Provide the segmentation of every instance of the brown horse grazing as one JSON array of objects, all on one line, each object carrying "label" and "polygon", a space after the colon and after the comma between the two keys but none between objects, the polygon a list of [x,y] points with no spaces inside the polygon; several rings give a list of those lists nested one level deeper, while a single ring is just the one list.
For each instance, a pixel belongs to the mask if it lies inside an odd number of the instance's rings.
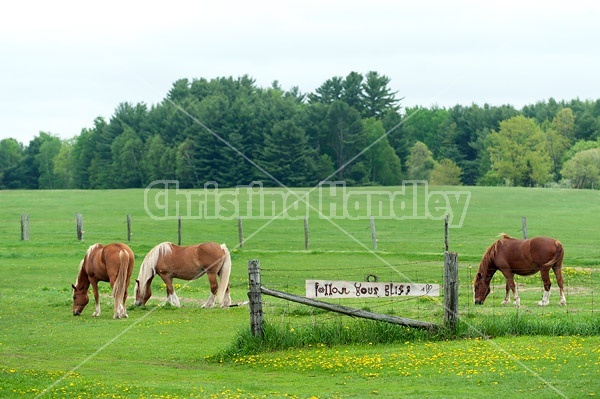
[{"label": "brown horse grazing", "polygon": [[551,268],[554,272],[560,291],[560,305],[566,305],[566,301],[563,287],[562,264],[564,253],[563,246],[558,240],[547,237],[537,237],[530,239],[516,239],[502,233],[501,238],[491,245],[484,254],[474,280],[474,304],[483,304],[490,291],[490,282],[496,271],[500,270],[506,279],[506,295],[502,305],[509,303],[509,291],[513,292],[513,299],[516,306],[520,306],[520,300],[514,280],[514,274],[527,276],[540,272],[544,286],[543,299],[537,303],[541,306],[548,306],[551,284],[549,274]]},{"label": "brown horse grazing", "polygon": [[[203,307],[210,308],[219,303],[222,307],[229,307],[231,303],[229,288],[229,280],[231,269],[231,261],[230,254],[225,244],[220,245],[211,241],[191,246],[179,246],[169,242],[163,242],[148,252],[141,266],[136,284],[135,299],[135,305],[140,306],[145,304],[151,296],[151,284],[156,273],[160,276],[166,285],[167,297],[167,302],[176,307],[180,307],[180,302],[173,288],[173,278],[192,281],[206,274],[210,283],[211,295]],[[219,284],[216,280],[219,275]]]},{"label": "brown horse grazing", "polygon": [[73,315],[79,316],[89,301],[88,291],[90,284],[92,285],[96,306],[92,316],[97,317],[101,314],[98,289],[98,281],[110,282],[114,303],[114,319],[124,318],[128,317],[125,308],[127,296],[127,291],[134,266],[134,255],[132,251],[126,244],[120,243],[109,244],[105,246],[98,243],[89,247],[84,258],[80,263],[80,268],[76,282],[73,286]]}]

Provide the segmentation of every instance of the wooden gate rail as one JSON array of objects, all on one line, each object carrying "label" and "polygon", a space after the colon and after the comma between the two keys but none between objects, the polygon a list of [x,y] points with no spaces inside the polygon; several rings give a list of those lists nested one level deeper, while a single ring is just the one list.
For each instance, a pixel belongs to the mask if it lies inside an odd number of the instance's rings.
[{"label": "wooden gate rail", "polygon": [[260,288],[263,294],[299,303],[306,305],[339,313],[344,314],[349,316],[365,318],[380,321],[411,327],[429,329],[435,329],[440,327],[435,324],[412,319],[393,316],[366,311],[341,305],[332,304],[288,293],[270,289],[262,286]]},{"label": "wooden gate rail", "polygon": [[[254,337],[264,336],[263,323],[262,294],[271,296],[351,316],[376,320],[404,326],[427,329],[438,329],[442,326],[433,323],[376,313],[321,301],[267,288],[261,285],[260,268],[260,262],[256,260],[248,260],[249,284],[248,298],[249,296],[251,331]],[[456,330],[458,323],[458,266],[456,253],[446,251],[444,262],[444,328]]]}]

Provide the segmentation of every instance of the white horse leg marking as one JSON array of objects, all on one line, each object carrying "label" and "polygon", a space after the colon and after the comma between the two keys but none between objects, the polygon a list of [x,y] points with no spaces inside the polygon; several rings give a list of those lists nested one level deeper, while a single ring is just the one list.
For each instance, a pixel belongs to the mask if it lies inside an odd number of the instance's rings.
[{"label": "white horse leg marking", "polygon": [[206,308],[210,308],[214,307],[214,304],[216,296],[215,295],[211,293],[210,297],[208,299],[204,305],[201,307]]},{"label": "white horse leg marking", "polygon": [[114,316],[115,319],[126,318],[128,318],[128,315],[125,308],[122,303],[118,305],[117,310]]},{"label": "white horse leg marking", "polygon": [[565,296],[564,291],[561,290],[560,294],[560,298],[559,305],[562,306],[566,306],[566,300]]},{"label": "white horse leg marking", "polygon": [[231,297],[229,292],[226,293],[224,301],[221,307],[225,308],[229,308],[231,304]]},{"label": "white horse leg marking", "polygon": [[505,289],[506,290],[505,299],[500,303],[503,305],[505,305],[509,304],[510,300],[510,294],[509,283],[507,279]]},{"label": "white horse leg marking", "polygon": [[[538,302],[538,305],[541,306],[546,306],[550,303],[549,302],[550,291],[545,291],[544,289],[542,300]],[[561,298],[561,300],[563,299],[565,298]]]},{"label": "white horse leg marking", "polygon": [[169,294],[167,297],[167,303],[171,304],[173,306],[177,307],[181,307],[179,298],[178,297],[174,291],[173,294]]},{"label": "white horse leg marking", "polygon": [[95,306],[95,310],[93,314],[91,315],[94,317],[99,317],[101,314],[100,304],[98,301]]},{"label": "white horse leg marking", "polygon": [[518,294],[518,290],[516,282],[514,285],[513,300],[513,302],[514,306],[519,307],[520,307],[520,298]]}]

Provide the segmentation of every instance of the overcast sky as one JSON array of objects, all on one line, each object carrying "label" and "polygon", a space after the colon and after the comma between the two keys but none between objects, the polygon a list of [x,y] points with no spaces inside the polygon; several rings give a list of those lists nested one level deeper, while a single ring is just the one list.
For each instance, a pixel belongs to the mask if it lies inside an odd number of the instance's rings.
[{"label": "overcast sky", "polygon": [[94,118],[101,116],[109,120],[118,104],[124,102],[155,104],[161,101],[176,80],[250,75],[260,87],[268,87],[276,79],[285,91],[297,85],[302,93],[312,92],[330,77],[347,75],[351,71],[363,73],[373,70],[391,78],[390,85],[405,106],[499,105],[510,104],[517,107],[549,99],[600,99],[600,7],[598,2],[574,0],[566,2],[544,1],[384,1],[376,0],[350,1],[177,1],[166,2],[107,0],[93,3],[81,1],[34,1],[4,2],[0,8],[0,139],[12,137],[26,144],[42,130],[66,139],[79,135],[82,129],[92,127]]}]

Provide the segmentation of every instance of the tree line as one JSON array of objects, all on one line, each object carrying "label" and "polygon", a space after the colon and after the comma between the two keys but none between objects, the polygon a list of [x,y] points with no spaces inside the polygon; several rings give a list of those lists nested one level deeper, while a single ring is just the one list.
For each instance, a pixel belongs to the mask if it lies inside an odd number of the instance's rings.
[{"label": "tree line", "polygon": [[0,140],[0,189],[100,189],[145,187],[154,180],[178,180],[182,188],[198,188],[209,182],[217,182],[221,188],[261,181],[264,185],[313,186],[324,180],[345,181],[347,185],[398,185],[404,180],[428,180],[431,184],[540,186],[559,183],[579,188],[597,187],[600,179],[600,100],[543,101],[517,109],[510,105],[494,106],[402,107],[402,98],[390,89],[388,76],[372,71],[365,74],[352,72],[345,77],[332,77],[311,93],[301,93],[297,87],[284,91],[276,81],[268,88],[259,88],[251,77],[181,80],[174,83],[163,101],[152,106],[125,102],[118,105],[109,120],[98,117],[75,138],[64,140],[43,130],[26,145],[11,138]]}]

